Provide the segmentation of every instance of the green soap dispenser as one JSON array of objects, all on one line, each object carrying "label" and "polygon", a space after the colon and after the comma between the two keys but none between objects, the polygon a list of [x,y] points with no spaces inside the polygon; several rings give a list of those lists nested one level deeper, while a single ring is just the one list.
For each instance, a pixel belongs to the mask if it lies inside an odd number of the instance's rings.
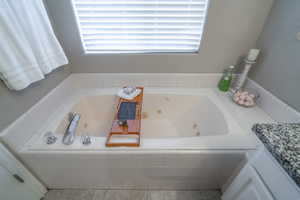
[{"label": "green soap dispenser", "polygon": [[226,69],[220,81],[219,82],[218,87],[220,91],[225,92],[229,91],[231,84],[233,75],[233,71],[235,67],[234,66],[230,66],[230,67],[227,68],[229,69]]}]

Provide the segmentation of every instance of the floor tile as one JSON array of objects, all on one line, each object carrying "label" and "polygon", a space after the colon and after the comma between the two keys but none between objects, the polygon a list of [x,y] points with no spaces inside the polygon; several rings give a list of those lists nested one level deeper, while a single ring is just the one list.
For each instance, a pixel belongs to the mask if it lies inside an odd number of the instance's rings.
[{"label": "floor tile", "polygon": [[149,191],[149,195],[148,193],[149,197],[149,200],[164,200],[165,192],[166,191]]},{"label": "floor tile", "polygon": [[105,196],[107,192],[107,190],[95,190],[93,200],[104,200],[105,198]]},{"label": "floor tile", "polygon": [[199,191],[198,194],[198,200],[221,200],[221,192],[219,190],[213,191],[214,190],[210,191]]},{"label": "floor tile", "polygon": [[60,199],[61,193],[60,195],[61,190],[49,190],[46,194],[44,198],[44,200],[53,200]]},{"label": "floor tile", "polygon": [[73,189],[75,190],[50,190],[46,195],[44,199],[47,200],[93,200],[94,194],[94,190],[77,190]]},{"label": "floor tile", "polygon": [[214,190],[210,191],[149,191],[149,200],[220,200],[220,196],[221,196],[219,191],[215,191]]},{"label": "floor tile", "polygon": [[148,200],[148,193],[147,191],[131,190],[108,190],[105,194],[104,200]]},{"label": "floor tile", "polygon": [[131,190],[50,190],[45,196],[44,200],[221,200],[221,195],[220,191],[216,190],[200,191],[153,191]]}]

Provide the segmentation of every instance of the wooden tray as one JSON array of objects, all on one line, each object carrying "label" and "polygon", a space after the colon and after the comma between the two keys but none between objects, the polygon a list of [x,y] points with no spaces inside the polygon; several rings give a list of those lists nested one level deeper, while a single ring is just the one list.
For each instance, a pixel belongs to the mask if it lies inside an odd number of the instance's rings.
[{"label": "wooden tray", "polygon": [[[108,136],[107,137],[106,143],[106,147],[139,147],[140,145],[141,117],[143,98],[143,87],[136,87],[141,90],[141,93],[136,97],[132,100],[128,100],[121,98],[118,99],[118,103],[116,113],[113,120],[111,130]],[[122,126],[118,124],[118,113],[122,102],[135,102],[136,104],[136,110],[135,119],[129,120],[127,120],[127,126]],[[136,142],[113,142],[111,141],[113,137],[118,136],[119,136],[123,137],[130,136],[136,136]]]}]

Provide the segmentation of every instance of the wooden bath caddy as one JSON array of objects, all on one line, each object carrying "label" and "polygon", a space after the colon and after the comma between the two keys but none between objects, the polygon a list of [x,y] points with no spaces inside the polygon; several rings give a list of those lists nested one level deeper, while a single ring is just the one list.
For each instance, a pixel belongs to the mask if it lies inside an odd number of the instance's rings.
[{"label": "wooden bath caddy", "polygon": [[[118,103],[116,113],[112,125],[110,132],[107,137],[106,143],[106,147],[140,147],[141,116],[143,99],[143,87],[136,87],[141,90],[141,93],[132,100],[128,100],[121,98],[118,99]],[[112,141],[114,137],[124,137],[125,141],[121,141],[115,142]],[[120,125],[120,121],[126,122],[124,123],[126,124]],[[135,141],[126,141],[127,140],[134,139]]]}]

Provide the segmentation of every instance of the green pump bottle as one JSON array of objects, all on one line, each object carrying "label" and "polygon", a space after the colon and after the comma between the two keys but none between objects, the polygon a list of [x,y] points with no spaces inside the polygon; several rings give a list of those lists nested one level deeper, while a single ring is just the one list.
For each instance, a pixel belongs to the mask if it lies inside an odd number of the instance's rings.
[{"label": "green pump bottle", "polygon": [[220,91],[225,92],[229,91],[231,85],[233,74],[234,66],[231,66],[227,69],[226,69],[220,81],[219,82],[218,87]]}]

